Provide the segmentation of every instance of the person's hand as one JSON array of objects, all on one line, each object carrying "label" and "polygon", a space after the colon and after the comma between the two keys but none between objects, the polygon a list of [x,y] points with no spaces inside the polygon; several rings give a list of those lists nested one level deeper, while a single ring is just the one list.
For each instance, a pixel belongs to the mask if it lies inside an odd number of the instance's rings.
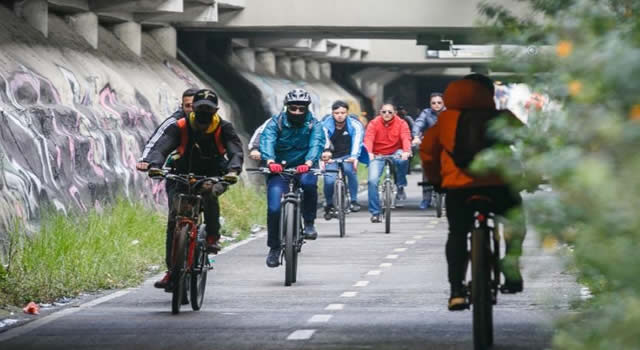
[{"label": "person's hand", "polygon": [[401,155],[401,159],[404,160],[408,160],[411,155],[411,153],[409,152],[403,152]]},{"label": "person's hand", "polygon": [[258,161],[261,160],[261,152],[255,149],[250,151],[249,156],[250,159]]},{"label": "person's hand", "polygon": [[375,159],[375,155],[372,153],[367,154],[369,155],[369,160],[373,160]]},{"label": "person's hand", "polygon": [[233,184],[237,183],[238,179],[238,176],[236,172],[230,172],[222,177],[223,181],[229,183],[229,184]]},{"label": "person's hand", "polygon": [[149,168],[150,164],[147,162],[139,162],[137,163],[136,164],[136,170],[144,172],[145,171],[149,170]]},{"label": "person's hand", "polygon": [[322,161],[326,162],[330,160],[332,156],[332,153],[330,151],[326,151],[322,153],[321,158]]},{"label": "person's hand", "polygon": [[268,167],[271,173],[280,173],[284,170],[282,165],[274,162],[275,163],[272,163],[268,164]]},{"label": "person's hand", "polygon": [[416,146],[421,144],[421,140],[419,136],[418,138],[417,136],[413,138],[412,143],[415,147]]},{"label": "person's hand", "polygon": [[307,173],[308,172],[310,168],[307,164],[303,164],[296,167],[296,172],[299,174]]}]

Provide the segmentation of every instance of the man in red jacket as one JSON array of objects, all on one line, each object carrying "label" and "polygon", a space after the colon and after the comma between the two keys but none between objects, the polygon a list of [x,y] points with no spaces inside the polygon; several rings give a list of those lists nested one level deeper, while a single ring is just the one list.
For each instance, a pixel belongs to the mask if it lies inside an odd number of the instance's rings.
[{"label": "man in red jacket", "polygon": [[378,192],[378,183],[385,164],[384,160],[375,156],[394,156],[394,160],[396,171],[396,182],[398,190],[396,199],[402,200],[407,198],[403,188],[407,185],[406,175],[408,171],[411,146],[411,133],[406,122],[396,115],[395,107],[391,104],[386,104],[381,107],[380,115],[375,118],[368,124],[364,140],[365,146],[369,153],[369,157],[370,161],[368,175],[368,196],[369,200],[368,207],[369,211],[372,215],[371,222],[381,222],[380,214],[381,210]]}]

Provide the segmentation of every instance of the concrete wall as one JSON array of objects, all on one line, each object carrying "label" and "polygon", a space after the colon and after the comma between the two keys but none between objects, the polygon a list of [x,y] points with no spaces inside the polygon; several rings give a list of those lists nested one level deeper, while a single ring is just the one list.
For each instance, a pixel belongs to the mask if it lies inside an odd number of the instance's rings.
[{"label": "concrete wall", "polygon": [[[0,6],[0,135],[0,241],[7,227],[17,219],[28,225],[35,224],[44,206],[52,206],[61,211],[84,210],[99,206],[119,195],[160,203],[164,201],[163,187],[134,170],[134,166],[148,137],[159,123],[178,108],[183,89],[204,86],[184,65],[168,56],[150,35],[142,33],[142,57],[136,56],[106,28],[100,26],[98,50],[94,49],[60,17],[49,15],[49,37],[45,37],[18,18],[4,6]],[[223,102],[222,114],[229,119],[234,119]],[[228,98],[221,92],[221,101]]]}]

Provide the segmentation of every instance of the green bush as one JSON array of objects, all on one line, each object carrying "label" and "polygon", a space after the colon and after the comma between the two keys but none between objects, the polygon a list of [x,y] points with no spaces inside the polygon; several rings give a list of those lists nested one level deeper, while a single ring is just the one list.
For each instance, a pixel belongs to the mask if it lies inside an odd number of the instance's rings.
[{"label": "green bush", "polygon": [[519,140],[515,152],[486,152],[476,166],[501,166],[504,173],[517,182],[528,182],[518,171],[521,161],[531,178],[545,177],[552,186],[553,192],[535,197],[528,206],[529,221],[541,233],[545,242],[567,242],[573,249],[572,258],[580,281],[588,285],[596,297],[581,305],[580,313],[561,323],[553,344],[556,349],[640,349],[640,333],[636,330],[640,317],[640,242],[640,216],[638,212],[640,195],[640,80],[640,1],[631,0],[521,0],[533,8],[528,19],[516,18],[504,7],[484,5],[483,10],[487,18],[488,32],[496,41],[522,45],[529,50],[500,50],[492,67],[493,71],[512,71],[533,89],[547,96],[551,102],[541,110],[530,110],[529,129],[520,131],[500,129],[503,136]]}]

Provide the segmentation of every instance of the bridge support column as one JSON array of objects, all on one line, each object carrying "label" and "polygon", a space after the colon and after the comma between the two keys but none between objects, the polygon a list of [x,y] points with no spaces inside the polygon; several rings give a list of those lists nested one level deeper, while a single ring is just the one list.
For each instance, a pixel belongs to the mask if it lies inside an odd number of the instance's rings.
[{"label": "bridge support column", "polygon": [[169,56],[173,58],[177,58],[177,33],[175,27],[168,26],[164,27],[153,29],[149,32],[151,36],[155,39]]},{"label": "bridge support column", "polygon": [[255,50],[250,48],[238,48],[233,50],[233,56],[231,64],[237,68],[251,72],[255,72],[256,68],[256,57]]},{"label": "bridge support column", "polygon": [[141,24],[134,22],[126,22],[117,24],[113,27],[113,31],[116,36],[134,53],[139,56],[141,55]]},{"label": "bridge support column", "polygon": [[292,59],[292,72],[294,77],[298,79],[305,80],[306,80],[307,75],[306,68],[306,63],[304,59],[302,58],[296,58]]},{"label": "bridge support column", "polygon": [[85,12],[74,15],[68,16],[66,19],[67,23],[73,28],[75,32],[81,35],[89,44],[92,48],[97,49],[98,47],[98,18],[96,14],[92,12]]},{"label": "bridge support column", "polygon": [[282,75],[287,78],[291,78],[292,76],[292,62],[291,57],[285,55],[281,55],[276,57],[276,73]]},{"label": "bridge support column", "polygon": [[40,32],[46,37],[48,37],[48,2],[45,0],[25,0],[21,1],[14,2],[14,10],[17,16],[25,19],[27,23]]},{"label": "bridge support column", "polygon": [[314,60],[306,60],[305,63],[306,67],[306,71],[308,79],[313,80],[320,80],[321,77],[320,72],[320,65],[318,61]]},{"label": "bridge support column", "polygon": [[321,63],[320,64],[320,79],[324,81],[328,81],[331,80],[332,76],[331,63],[327,62],[323,62]]},{"label": "bridge support column", "polygon": [[271,75],[276,75],[276,57],[274,52],[270,50],[260,51],[256,53],[256,72]]}]

